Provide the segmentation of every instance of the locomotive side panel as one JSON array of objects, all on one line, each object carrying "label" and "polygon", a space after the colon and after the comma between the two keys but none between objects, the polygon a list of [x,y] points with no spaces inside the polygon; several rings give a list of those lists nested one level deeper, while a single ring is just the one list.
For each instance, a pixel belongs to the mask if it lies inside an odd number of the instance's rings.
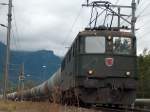
[{"label": "locomotive side panel", "polygon": [[78,56],[79,50],[78,52],[79,48],[79,37],[77,36],[73,43],[62,62],[61,68],[62,80],[61,86],[62,90],[63,91],[67,91],[72,89],[75,88],[75,84],[76,82],[75,77],[78,73]]}]

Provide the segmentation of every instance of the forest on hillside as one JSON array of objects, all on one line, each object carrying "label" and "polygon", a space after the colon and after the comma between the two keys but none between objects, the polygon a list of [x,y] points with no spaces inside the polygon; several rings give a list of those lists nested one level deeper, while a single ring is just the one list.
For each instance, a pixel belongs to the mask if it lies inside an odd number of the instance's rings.
[{"label": "forest on hillside", "polygon": [[150,98],[150,50],[146,49],[144,49],[142,55],[141,53],[139,57],[138,55],[138,95],[137,93],[138,97],[143,98]]}]

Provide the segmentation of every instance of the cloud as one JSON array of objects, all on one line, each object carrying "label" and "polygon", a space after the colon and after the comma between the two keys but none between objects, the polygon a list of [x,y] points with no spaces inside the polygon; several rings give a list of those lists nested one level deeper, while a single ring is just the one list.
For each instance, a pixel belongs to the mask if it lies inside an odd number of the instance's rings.
[{"label": "cloud", "polygon": [[[86,8],[82,8],[81,5],[86,0],[56,0],[58,1],[50,0],[15,0],[13,1],[15,16],[15,20],[14,19],[14,15],[13,17],[13,21],[12,21],[14,36],[11,40],[12,46],[11,44],[12,49],[19,50],[39,50],[43,49],[50,50],[54,50],[55,53],[60,56],[64,55],[67,50],[65,47],[68,47],[72,42],[76,36],[79,31],[83,30],[83,28],[87,26],[89,19],[89,10]],[[149,48],[150,50],[149,46],[148,33],[145,37],[138,42],[138,50],[140,51],[145,47]],[[1,6],[3,7],[0,7],[1,14],[0,15],[0,22],[6,24],[7,24],[7,7],[5,6]],[[149,25],[146,25],[138,31],[137,30],[137,34],[138,40],[145,32],[149,32],[148,29]],[[149,20],[149,16],[148,16],[144,19],[140,18],[137,22],[136,26],[139,27],[146,24]],[[0,38],[1,41],[6,42],[6,29],[1,27],[0,32],[0,36],[3,38]],[[118,4],[129,5],[130,5],[131,0],[128,1],[120,0]],[[142,6],[146,6],[145,4],[140,6],[141,8],[138,9],[137,14],[141,12],[143,7]],[[149,8],[145,11],[145,15],[149,12]],[[109,0],[115,4],[116,0]],[[8,0],[2,0],[2,2],[8,2]],[[15,25],[15,21],[17,25],[17,29],[16,29]],[[147,4],[146,0],[142,0],[146,2]],[[144,44],[141,43],[146,43]]]}]

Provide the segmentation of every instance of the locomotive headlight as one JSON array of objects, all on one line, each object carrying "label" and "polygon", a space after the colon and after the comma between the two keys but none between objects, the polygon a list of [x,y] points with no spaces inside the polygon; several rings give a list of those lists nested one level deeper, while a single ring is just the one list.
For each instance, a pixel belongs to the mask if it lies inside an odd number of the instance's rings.
[{"label": "locomotive headlight", "polygon": [[126,72],[126,75],[129,76],[131,75],[131,72]]},{"label": "locomotive headlight", "polygon": [[111,40],[113,38],[110,36],[108,36],[108,40]]},{"label": "locomotive headlight", "polygon": [[93,73],[93,70],[89,70],[88,73],[90,75],[94,74]]}]

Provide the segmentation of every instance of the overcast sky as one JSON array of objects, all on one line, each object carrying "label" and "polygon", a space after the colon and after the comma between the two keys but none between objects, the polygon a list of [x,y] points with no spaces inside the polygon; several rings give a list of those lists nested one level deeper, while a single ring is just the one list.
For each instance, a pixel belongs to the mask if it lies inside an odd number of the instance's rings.
[{"label": "overcast sky", "polygon": [[[13,0],[13,19],[12,23],[13,27],[12,26],[13,35],[11,38],[11,48],[17,50],[25,50],[29,51],[42,50],[53,50],[57,55],[62,56],[63,56],[77,34],[78,32],[83,30],[87,25],[89,21],[89,16],[90,14],[88,9],[86,8],[82,8],[80,4],[85,3],[85,0]],[[150,32],[149,27],[150,29],[150,24],[148,24],[150,19],[150,8],[144,8],[148,5],[150,5],[150,1],[146,0],[141,0],[141,2],[138,7],[137,10],[137,15],[142,13],[143,12],[142,16],[139,17],[137,21],[136,26],[139,30],[136,32],[138,40],[138,53],[140,53],[141,52],[143,48],[149,48],[150,50],[150,44],[149,46],[150,41],[149,34]],[[8,25],[7,24],[7,6],[0,6],[0,23]],[[5,42],[6,42],[6,28],[0,27],[0,41]],[[119,4],[123,4],[130,5],[131,1],[131,0],[108,0],[115,4],[117,2],[115,1],[119,1],[118,5]],[[0,0],[0,2],[5,2],[6,4],[9,0]]]}]

